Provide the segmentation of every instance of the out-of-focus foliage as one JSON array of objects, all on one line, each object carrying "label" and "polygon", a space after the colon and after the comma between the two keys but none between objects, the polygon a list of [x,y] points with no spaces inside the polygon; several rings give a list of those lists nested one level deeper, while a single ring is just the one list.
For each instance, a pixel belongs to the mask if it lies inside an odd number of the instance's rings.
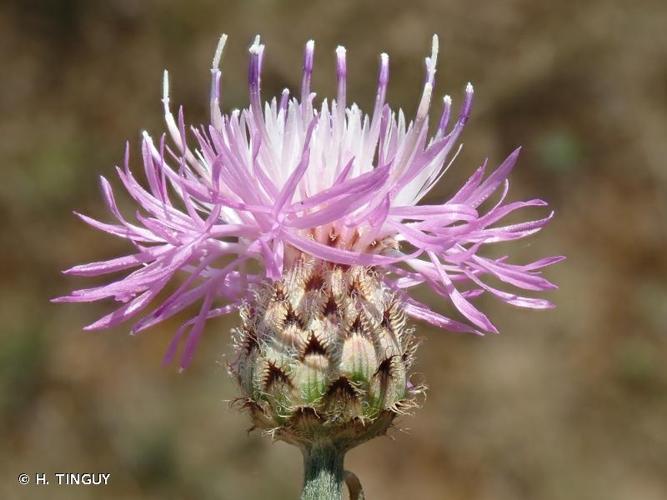
[{"label": "out-of-focus foliage", "polygon": [[[0,471],[0,499],[169,499],[296,498],[299,490],[301,462],[296,450],[246,432],[247,419],[227,405],[238,393],[225,371],[232,320],[212,321],[193,366],[184,375],[159,365],[175,321],[131,339],[122,328],[108,333],[83,333],[80,327],[102,313],[106,306],[54,306],[47,299],[75,286],[57,271],[73,264],[120,254],[123,243],[90,230],[71,215],[71,208],[104,218],[96,175],[110,176],[128,137],[136,149],[140,129],[161,132],[161,70],[172,70],[173,101],[184,104],[189,122],[205,121],[209,63],[219,32],[231,35],[223,67],[223,89],[226,109],[245,105],[246,46],[258,31],[266,41],[264,95],[298,86],[302,45],[313,36],[317,41],[314,87],[324,97],[334,93],[334,48],[339,42],[348,46],[349,95],[367,109],[372,103],[378,52],[387,51],[391,57],[390,102],[414,112],[432,32],[440,34],[442,51],[437,91],[461,99],[466,80],[476,83],[476,105],[464,139],[466,147],[432,201],[445,196],[487,155],[497,163],[518,144],[526,146],[512,180],[514,197],[539,195],[554,204],[558,216],[546,231],[518,248],[517,257],[564,253],[570,260],[547,272],[562,287],[552,295],[559,308],[545,313],[509,309],[488,300],[487,307],[504,334],[483,339],[452,335],[417,325],[424,341],[417,367],[432,388],[418,416],[401,420],[402,429],[350,453],[348,466],[363,479],[369,499],[555,500],[565,499],[658,500],[667,497],[667,165],[667,4],[661,2],[513,0],[481,3],[442,0],[329,2],[253,1],[10,0],[0,4],[0,156],[3,172],[0,184]],[[110,487],[18,487],[19,472],[111,472]]]}]

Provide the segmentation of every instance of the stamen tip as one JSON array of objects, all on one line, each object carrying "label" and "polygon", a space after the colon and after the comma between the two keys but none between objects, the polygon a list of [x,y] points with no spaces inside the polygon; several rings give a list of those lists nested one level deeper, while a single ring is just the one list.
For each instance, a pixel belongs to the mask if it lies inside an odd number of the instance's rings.
[{"label": "stamen tip", "polygon": [[388,82],[389,74],[389,58],[388,54],[384,52],[380,54],[380,63],[379,76],[378,78],[380,86],[386,86]]},{"label": "stamen tip", "polygon": [[314,52],[315,44],[314,40],[310,39],[306,44],[304,58],[304,72],[306,75],[311,73],[313,69]]},{"label": "stamen tip", "polygon": [[165,69],[163,73],[163,101],[168,102],[169,98],[169,77],[168,70]]},{"label": "stamen tip", "polygon": [[260,43],[260,35],[256,35],[249,49],[249,52],[253,55],[259,55],[263,52],[264,46],[264,45]]},{"label": "stamen tip", "polygon": [[227,39],[227,34],[223,33],[220,37],[218,42],[212,63],[212,69],[216,70],[219,69],[221,59],[223,52]]},{"label": "stamen tip", "polygon": [[344,46],[339,46],[336,48],[337,64],[337,74],[339,78],[344,78],[346,74],[346,50]]}]

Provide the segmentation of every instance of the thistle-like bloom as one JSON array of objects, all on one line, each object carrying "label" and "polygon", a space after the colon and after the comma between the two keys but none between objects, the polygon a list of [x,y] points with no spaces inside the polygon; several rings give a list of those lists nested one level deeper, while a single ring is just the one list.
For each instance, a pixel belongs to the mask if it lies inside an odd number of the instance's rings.
[{"label": "thistle-like bloom", "polygon": [[[197,304],[200,310],[179,328],[167,349],[166,360],[172,360],[182,341],[181,367],[189,363],[207,320],[241,308],[259,284],[278,282],[303,256],[339,266],[361,266],[377,274],[383,286],[400,296],[405,314],[455,332],[498,332],[487,317],[470,300],[487,292],[510,304],[539,310],[553,306],[549,301],[499,289],[487,283],[488,276],[520,290],[543,291],[556,287],[541,275],[541,269],[562,259],[554,256],[523,265],[511,264],[507,258],[487,258],[480,253],[485,245],[519,239],[536,233],[553,217],[553,211],[541,219],[505,225],[501,219],[522,208],[547,206],[541,199],[506,203],[509,184],[507,177],[517,161],[519,148],[487,176],[484,163],[446,202],[426,205],[417,204],[442,178],[460,150],[459,138],[471,111],[473,87],[468,83],[458,117],[450,127],[451,99],[445,95],[438,126],[429,134],[429,113],[435,81],[438,40],[434,36],[431,56],[426,58],[426,78],[415,118],[408,123],[402,111],[394,112],[385,101],[389,74],[389,57],[382,53],[373,113],[365,114],[354,104],[347,106],[345,48],[336,49],[337,97],[330,103],[325,99],[317,109],[311,87],[314,41],[306,43],[300,98],[291,97],[287,88],[280,97],[263,103],[260,90],[264,46],[257,37],[249,50],[249,108],[222,114],[219,65],[226,37],[222,36],[213,59],[209,125],[186,128],[182,108],[174,118],[169,106],[168,77],[165,71],[163,104],[168,133],[156,141],[144,132],[141,147],[146,186],[137,181],[130,168],[127,148],[124,168],[117,168],[119,179],[140,208],[133,222],[119,212],[110,183],[102,176],[101,185],[106,205],[118,223],[110,224],[76,214],[93,227],[130,241],[135,249],[131,254],[110,260],[75,266],[65,272],[72,275],[96,276],[133,271],[102,286],[79,290],[55,300],[65,302],[89,302],[112,298],[124,305],[85,328],[91,330],[108,328],[140,315],[177,274],[184,276],[168,297],[135,323],[131,332],[137,333]],[[422,283],[454,306],[465,320],[458,321],[434,311],[407,293]],[[498,191],[497,200],[484,203]]]}]

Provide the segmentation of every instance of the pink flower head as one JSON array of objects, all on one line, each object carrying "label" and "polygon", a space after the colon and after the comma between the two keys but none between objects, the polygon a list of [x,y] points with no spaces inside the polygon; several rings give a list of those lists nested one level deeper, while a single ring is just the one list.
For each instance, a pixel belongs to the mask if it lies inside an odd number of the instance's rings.
[{"label": "pink flower head", "polygon": [[[342,46],[336,49],[337,98],[316,108],[310,86],[315,42],[306,43],[300,98],[292,97],[286,88],[279,97],[263,103],[260,88],[264,47],[257,36],[249,51],[249,108],[222,114],[219,65],[226,38],[223,34],[213,59],[209,125],[186,128],[182,108],[174,118],[169,106],[168,75],[164,75],[164,111],[168,134],[155,141],[145,132],[141,147],[146,185],[139,183],[130,169],[126,148],[124,168],[116,168],[121,182],[140,208],[133,222],[119,212],[110,183],[102,176],[101,185],[106,205],[117,222],[112,224],[76,214],[95,228],[130,241],[135,250],[127,256],[71,267],[65,274],[92,276],[130,272],[102,286],[78,290],[56,302],[89,302],[112,298],[123,305],[85,328],[89,330],[108,328],[144,313],[131,329],[135,334],[198,303],[199,311],[178,329],[167,351],[166,360],[171,360],[183,339],[182,367],[189,363],[207,319],[235,311],[248,296],[252,284],[277,279],[300,252],[337,264],[374,266],[388,286],[405,292],[422,283],[455,306],[466,323],[439,314],[405,293],[405,313],[453,332],[498,332],[489,319],[470,300],[487,292],[512,305],[535,309],[553,307],[549,301],[500,290],[484,281],[489,276],[520,290],[540,291],[556,287],[541,275],[541,269],[562,259],[551,257],[520,265],[479,255],[484,245],[519,239],[536,233],[554,216],[504,226],[501,219],[522,208],[547,206],[541,199],[505,203],[509,185],[508,176],[520,154],[518,148],[487,176],[484,162],[452,197],[438,204],[418,205],[421,199],[439,182],[461,149],[457,142],[470,113],[474,88],[468,83],[458,117],[450,127],[451,99],[445,95],[438,127],[429,134],[429,113],[435,80],[438,40],[434,35],[431,57],[427,57],[424,87],[414,119],[408,123],[401,109],[396,114],[385,101],[389,72],[389,57],[381,53],[376,97],[372,114],[365,114],[354,104],[346,105],[346,52]],[[186,277],[166,299],[145,314],[146,308],[177,274]],[[500,194],[487,210],[479,208],[495,192]],[[261,264],[248,267],[251,260]]]}]

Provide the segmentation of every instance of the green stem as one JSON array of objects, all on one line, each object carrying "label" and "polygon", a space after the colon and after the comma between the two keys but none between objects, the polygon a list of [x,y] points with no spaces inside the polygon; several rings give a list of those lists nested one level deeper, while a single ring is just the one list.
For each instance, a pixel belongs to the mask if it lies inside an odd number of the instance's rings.
[{"label": "green stem", "polygon": [[316,443],[303,449],[304,463],[304,485],[301,500],[341,500],[342,496],[344,476],[343,466],[345,451],[338,448],[330,443]]}]

